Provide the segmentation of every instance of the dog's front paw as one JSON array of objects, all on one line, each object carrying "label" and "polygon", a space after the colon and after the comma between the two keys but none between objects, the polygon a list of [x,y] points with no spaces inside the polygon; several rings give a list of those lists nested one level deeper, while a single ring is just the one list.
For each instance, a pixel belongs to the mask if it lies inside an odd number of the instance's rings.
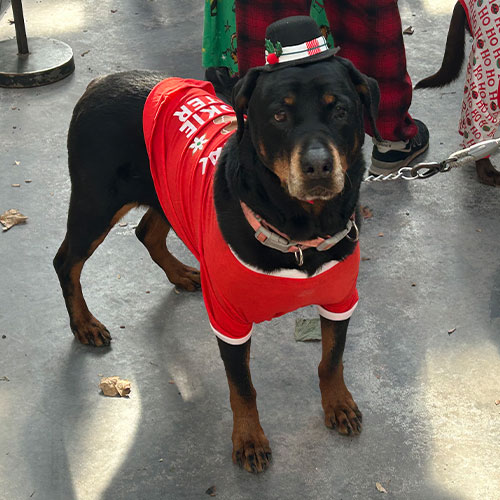
[{"label": "dog's front paw", "polygon": [[494,166],[488,158],[483,159],[476,161],[476,171],[479,179],[481,183],[492,186],[500,186],[500,172],[496,170]]},{"label": "dog's front paw", "polygon": [[269,442],[261,428],[259,429],[247,429],[244,431],[239,431],[235,430],[233,434],[233,455],[232,453],[233,462],[249,472],[256,473],[260,473],[267,469],[272,459],[272,454]]},{"label": "dog's front paw", "polygon": [[72,324],[71,327],[73,333],[79,342],[86,345],[93,345],[97,347],[108,346],[112,338],[108,330],[104,325],[94,318],[91,319],[91,320],[77,324]]},{"label": "dog's front paw", "polygon": [[357,406],[350,395],[346,395],[345,397],[340,397],[325,406],[325,425],[332,429],[336,429],[340,434],[347,435],[355,435],[360,434],[362,427],[362,415]]}]

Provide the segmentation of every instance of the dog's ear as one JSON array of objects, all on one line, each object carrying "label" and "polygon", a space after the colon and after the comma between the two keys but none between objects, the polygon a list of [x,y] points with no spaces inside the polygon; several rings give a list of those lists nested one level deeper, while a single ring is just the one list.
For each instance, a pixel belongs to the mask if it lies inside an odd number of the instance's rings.
[{"label": "dog's ear", "polygon": [[379,141],[383,140],[380,135],[376,126],[376,121],[380,99],[380,92],[378,84],[376,80],[363,74],[348,60],[343,58],[337,57],[338,60],[347,68],[350,77],[359,95],[365,110],[366,115],[368,119],[372,129],[374,137]]},{"label": "dog's ear", "polygon": [[255,87],[258,78],[261,72],[260,68],[252,68],[247,72],[245,76],[238,81],[233,88],[232,97],[232,105],[236,114],[238,127],[237,134],[238,142],[241,141],[244,131],[245,124],[244,121],[244,115],[248,108],[248,104]]}]

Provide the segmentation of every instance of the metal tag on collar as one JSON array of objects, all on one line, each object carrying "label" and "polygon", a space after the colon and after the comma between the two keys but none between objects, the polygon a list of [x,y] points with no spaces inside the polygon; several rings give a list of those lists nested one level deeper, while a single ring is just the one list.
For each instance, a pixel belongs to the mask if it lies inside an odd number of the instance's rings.
[{"label": "metal tag on collar", "polygon": [[289,248],[295,245],[295,243],[291,242],[275,233],[272,232],[264,227],[260,226],[255,233],[255,238],[261,243],[266,246],[279,251],[285,253],[289,252]]}]

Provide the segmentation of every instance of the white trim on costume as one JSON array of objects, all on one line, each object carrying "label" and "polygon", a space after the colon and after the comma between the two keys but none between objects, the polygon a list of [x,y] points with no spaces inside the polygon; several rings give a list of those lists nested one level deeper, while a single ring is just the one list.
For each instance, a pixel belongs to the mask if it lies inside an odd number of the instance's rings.
[{"label": "white trim on costume", "polygon": [[318,305],[317,307],[320,315],[325,318],[334,321],[340,321],[348,319],[351,317],[358,304],[358,300],[352,308],[345,312],[341,313],[336,313],[329,311]]},{"label": "white trim on costume", "polygon": [[246,336],[238,339],[231,338],[224,335],[215,329],[211,323],[210,325],[211,327],[216,336],[224,342],[231,345],[239,345],[243,344],[249,340],[251,336],[253,329],[253,327],[250,331]]}]

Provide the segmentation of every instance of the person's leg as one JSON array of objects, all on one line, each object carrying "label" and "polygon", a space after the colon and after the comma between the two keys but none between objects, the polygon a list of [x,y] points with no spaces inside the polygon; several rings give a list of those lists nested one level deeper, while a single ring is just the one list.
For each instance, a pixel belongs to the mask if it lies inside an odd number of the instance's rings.
[{"label": "person's leg", "polygon": [[239,73],[240,77],[244,75],[251,67],[265,65],[264,42],[265,32],[268,25],[275,21],[289,16],[300,15],[308,15],[310,7],[310,0],[290,0],[286,1],[266,0],[236,0],[237,49]]},{"label": "person's leg", "polygon": [[[428,144],[428,133],[425,125],[412,119],[408,112],[412,97],[412,84],[407,71],[405,50],[403,40],[401,21],[396,0],[359,0],[347,2],[343,0],[325,0],[325,8],[336,45],[341,48],[338,55],[347,58],[361,71],[377,80],[381,91],[381,97],[377,122],[377,128],[386,142],[374,148],[372,172],[394,170],[408,163],[426,149]],[[367,125],[367,131],[371,136],[371,131]]]},{"label": "person's leg", "polygon": [[381,97],[377,127],[384,139],[392,141],[405,141],[414,136],[418,130],[407,112],[412,100],[412,84],[406,68],[406,58],[400,18],[396,0],[358,0],[354,1],[336,0],[326,0],[325,8],[336,45],[341,47],[338,55],[347,58],[362,72],[376,79],[380,87]]},{"label": "person's leg", "polygon": [[232,77],[227,69],[222,66],[208,67],[205,74],[205,78],[212,83],[218,96],[230,103],[232,89],[239,77],[243,76],[251,67],[265,65],[265,32],[268,25],[275,21],[285,17],[296,15],[305,15],[309,13],[311,0],[270,1],[266,0],[234,0],[236,15],[236,24],[237,40],[236,57],[238,64],[238,76]]},{"label": "person's leg", "polygon": [[202,64],[204,68],[227,68],[226,73],[229,77],[233,75],[238,71],[237,65],[236,44],[236,18],[234,10],[234,0],[224,1],[205,0],[204,24],[203,31],[202,58]]}]

